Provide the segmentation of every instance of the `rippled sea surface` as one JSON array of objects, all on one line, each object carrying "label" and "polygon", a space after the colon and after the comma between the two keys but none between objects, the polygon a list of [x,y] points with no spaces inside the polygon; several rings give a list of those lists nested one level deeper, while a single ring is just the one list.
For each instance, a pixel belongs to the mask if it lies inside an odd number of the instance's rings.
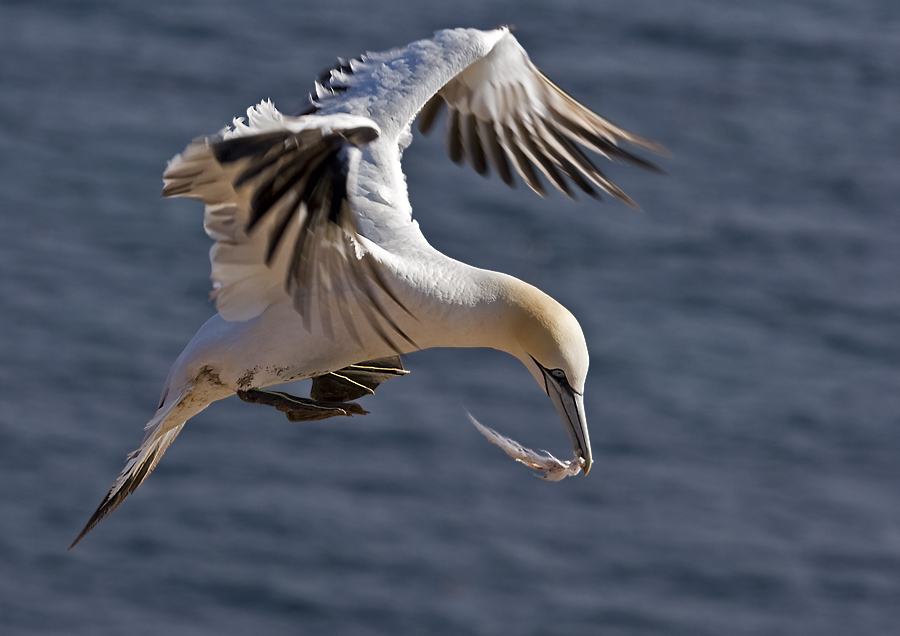
[{"label": "rippled sea surface", "polygon": [[[799,635],[896,634],[900,619],[900,5],[892,0],[761,0],[738,3],[560,0],[552,3],[452,2],[428,10],[413,2],[4,2],[0,2],[0,628],[2,634],[432,634]],[[529,446],[569,456],[569,443],[550,403],[517,361],[494,351],[431,351],[408,356],[410,373],[363,400],[367,417],[291,425],[275,410],[226,399],[191,421],[145,486],[73,551],[66,550],[142,436],[171,362],[210,314],[207,248],[199,204],[159,199],[164,162],[195,136],[215,132],[264,97],[291,111],[334,58],[402,45],[448,26],[490,27],[510,22],[534,61],[561,86],[614,121],[669,147],[665,177],[613,165],[608,172],[643,208],[535,195],[451,165],[439,135],[415,141],[405,160],[415,213],[431,243],[456,258],[528,279],[570,308],[584,326],[593,359],[586,396],[596,464],[590,476],[546,484],[488,444],[468,423],[464,410]]]}]

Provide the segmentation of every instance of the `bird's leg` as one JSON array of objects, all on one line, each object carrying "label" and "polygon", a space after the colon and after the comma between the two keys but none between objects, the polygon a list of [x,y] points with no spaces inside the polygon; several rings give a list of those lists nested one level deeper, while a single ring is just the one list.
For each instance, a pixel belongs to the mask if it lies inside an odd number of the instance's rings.
[{"label": "bird's leg", "polygon": [[293,422],[321,420],[336,416],[344,416],[361,415],[369,413],[357,404],[352,402],[329,402],[297,397],[284,392],[251,389],[244,391],[237,391],[238,396],[246,402],[270,405],[285,413],[289,421]]},{"label": "bird's leg", "polygon": [[407,374],[398,355],[353,364],[333,372],[313,377],[311,392],[311,398],[300,398],[283,392],[252,389],[237,392],[240,398],[246,402],[270,405],[285,413],[291,422],[319,420],[341,415],[345,416],[360,415],[369,413],[357,404],[350,401],[373,393],[378,386],[393,377]]}]

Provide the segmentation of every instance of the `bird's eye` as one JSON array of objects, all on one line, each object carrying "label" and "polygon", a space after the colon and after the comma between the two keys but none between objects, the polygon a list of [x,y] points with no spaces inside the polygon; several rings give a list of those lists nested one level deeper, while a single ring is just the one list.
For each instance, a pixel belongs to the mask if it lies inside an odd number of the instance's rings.
[{"label": "bird's eye", "polygon": [[553,377],[557,379],[562,380],[566,379],[566,375],[564,371],[560,369],[555,369],[550,372]]}]

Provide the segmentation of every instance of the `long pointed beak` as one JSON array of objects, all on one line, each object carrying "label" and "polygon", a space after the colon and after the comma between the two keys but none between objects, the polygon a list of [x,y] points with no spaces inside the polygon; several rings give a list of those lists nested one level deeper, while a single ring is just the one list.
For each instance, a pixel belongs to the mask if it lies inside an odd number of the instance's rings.
[{"label": "long pointed beak", "polygon": [[565,383],[551,381],[547,383],[548,389],[548,394],[557,410],[571,440],[576,454],[581,456],[584,460],[583,472],[586,476],[591,468],[592,460],[590,440],[584,409],[583,395],[575,392]]}]

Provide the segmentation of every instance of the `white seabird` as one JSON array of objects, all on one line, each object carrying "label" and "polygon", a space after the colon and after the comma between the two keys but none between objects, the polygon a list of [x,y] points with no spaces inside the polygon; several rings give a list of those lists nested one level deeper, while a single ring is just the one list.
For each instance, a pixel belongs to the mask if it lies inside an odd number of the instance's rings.
[{"label": "white seabird", "polygon": [[[655,168],[619,147],[623,141],[656,151],[661,148],[620,128],[584,107],[550,81],[532,62],[507,27],[489,31],[466,29],[446,30],[402,48],[343,62],[320,77],[307,107],[296,116],[281,115],[268,100],[249,110],[246,124],[239,120],[217,137],[196,140],[170,162],[164,174],[164,195],[197,198],[205,204],[204,228],[215,243],[210,253],[217,313],[195,335],[169,371],[158,410],[147,426],[144,438],[73,546],[144,481],[188,420],[213,402],[236,393],[292,400],[288,395],[257,391],[263,387],[328,374],[358,363],[432,347],[489,347],[510,353],[523,363],[554,404],[570,436],[585,475],[591,467],[591,445],[582,401],[589,355],[579,323],[562,305],[531,285],[507,275],[479,269],[451,259],[429,245],[412,216],[400,155],[411,140],[410,125],[418,115],[420,130],[429,131],[442,105],[447,106],[447,145],[451,160],[465,160],[480,174],[491,168],[509,185],[515,171],[537,194],[545,195],[539,173],[569,197],[572,185],[596,197],[595,187],[631,204],[631,200],[596,168],[578,145],[610,159]],[[300,399],[316,408],[323,403]]]}]

